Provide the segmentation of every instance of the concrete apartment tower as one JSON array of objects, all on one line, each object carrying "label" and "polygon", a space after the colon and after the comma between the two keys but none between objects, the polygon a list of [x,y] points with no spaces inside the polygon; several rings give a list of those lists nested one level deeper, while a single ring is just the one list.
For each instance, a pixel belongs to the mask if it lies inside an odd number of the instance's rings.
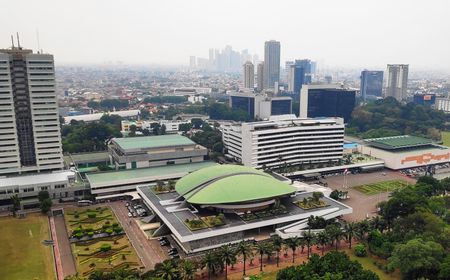
[{"label": "concrete apartment tower", "polygon": [[387,64],[387,75],[386,86],[385,97],[391,96],[395,98],[399,101],[401,101],[405,99],[407,95],[407,85],[408,77],[409,65],[405,64]]},{"label": "concrete apartment tower", "polygon": [[252,62],[248,61],[243,65],[244,83],[244,87],[248,89],[254,89],[254,79],[255,81],[254,74],[254,66]]},{"label": "concrete apartment tower", "polygon": [[264,87],[264,64],[265,63],[261,62],[257,65],[257,91],[259,92],[263,91]]},{"label": "concrete apartment tower", "polygon": [[265,42],[264,57],[264,89],[274,89],[276,83],[279,84],[280,76],[280,42],[272,40]]},{"label": "concrete apartment tower", "polygon": [[0,156],[0,174],[15,174],[63,169],[63,161],[58,106],[57,98],[55,90],[54,57],[49,54],[33,53],[32,50],[22,48],[19,43],[17,47],[13,46],[9,49],[0,49]]}]

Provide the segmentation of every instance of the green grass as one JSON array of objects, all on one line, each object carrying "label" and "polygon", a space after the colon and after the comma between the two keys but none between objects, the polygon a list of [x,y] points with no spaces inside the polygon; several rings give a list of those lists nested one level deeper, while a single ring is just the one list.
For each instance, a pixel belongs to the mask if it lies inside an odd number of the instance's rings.
[{"label": "green grass", "polygon": [[446,132],[441,132],[441,136],[443,143],[444,146],[450,147],[450,131],[444,131]]},{"label": "green grass", "polygon": [[351,250],[349,249],[344,250],[351,260],[355,260],[359,262],[363,267],[365,269],[372,271],[378,275],[380,279],[381,280],[394,280],[401,279],[401,276],[399,271],[395,271],[392,273],[387,274],[373,263],[374,261],[381,262],[387,262],[383,260],[381,260],[371,256],[363,257],[357,257],[354,253],[353,247]]},{"label": "green grass", "polygon": [[19,219],[10,217],[4,218],[0,218],[0,226],[1,230],[0,237],[0,268],[1,274],[0,278],[12,280],[17,279],[54,279],[54,268],[51,247],[43,245],[41,242],[46,239],[50,239],[48,224],[48,218],[39,214],[27,214],[27,218]]},{"label": "green grass", "polygon": [[405,187],[409,185],[407,182],[400,180],[389,180],[391,181],[386,181],[358,186],[354,187],[354,189],[367,195],[372,195],[384,192],[391,192]]}]

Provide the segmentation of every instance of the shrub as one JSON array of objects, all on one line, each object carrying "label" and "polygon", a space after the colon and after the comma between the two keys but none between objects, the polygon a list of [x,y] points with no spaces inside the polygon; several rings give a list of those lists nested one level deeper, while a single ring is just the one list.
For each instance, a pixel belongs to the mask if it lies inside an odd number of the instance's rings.
[{"label": "shrub", "polygon": [[113,222],[112,227],[117,227],[118,225],[118,223],[114,223]]},{"label": "shrub", "polygon": [[122,260],[126,260],[126,255],[124,254],[122,254]]},{"label": "shrub", "polygon": [[75,214],[74,217],[75,218],[79,218],[79,214]]},{"label": "shrub", "polygon": [[106,221],[105,223],[106,225],[110,225],[110,221]]},{"label": "shrub", "polygon": [[85,235],[81,232],[79,232],[75,234],[75,237],[79,239],[80,239]]},{"label": "shrub", "polygon": [[112,246],[109,244],[102,244],[100,248],[100,251],[105,252],[109,251],[110,249],[111,251]]},{"label": "shrub", "polygon": [[123,229],[121,227],[117,226],[118,227],[114,227],[113,229],[115,233],[119,233],[123,231]]},{"label": "shrub", "polygon": [[90,231],[86,234],[90,237],[93,237],[94,233],[93,231]]},{"label": "shrub", "polygon": [[363,257],[367,256],[367,252],[365,247],[364,245],[360,243],[361,244],[357,244],[354,249],[355,253],[355,255],[359,257]]},{"label": "shrub", "polygon": [[87,247],[83,250],[88,251],[89,251],[89,247]]},{"label": "shrub", "polygon": [[96,213],[89,212],[91,213],[88,213],[87,217],[88,215],[88,218],[96,218]]},{"label": "shrub", "polygon": [[104,224],[102,227],[104,230],[109,228],[110,226],[108,224]]},{"label": "shrub", "polygon": [[110,228],[109,228],[105,230],[105,233],[109,234],[110,236],[113,232],[114,231]]},{"label": "shrub", "polygon": [[74,236],[75,235],[82,232],[82,231],[81,227],[77,227],[79,228],[75,228],[73,231]]}]

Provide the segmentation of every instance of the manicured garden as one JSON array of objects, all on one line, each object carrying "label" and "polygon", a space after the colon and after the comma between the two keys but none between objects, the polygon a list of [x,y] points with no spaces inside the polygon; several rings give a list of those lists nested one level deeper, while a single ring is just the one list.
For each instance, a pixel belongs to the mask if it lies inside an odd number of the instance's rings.
[{"label": "manicured garden", "polygon": [[313,192],[313,193],[312,197],[306,197],[302,199],[304,200],[295,201],[294,204],[304,210],[308,210],[325,207],[329,205],[324,201],[319,198],[323,198],[323,193],[319,192]]},{"label": "manicured garden", "polygon": [[244,221],[249,221],[254,220],[260,218],[265,218],[274,216],[279,215],[287,214],[288,212],[285,206],[283,205],[278,205],[275,207],[270,208],[272,209],[267,209],[263,210],[255,211],[248,213],[244,213],[244,214],[240,216]]},{"label": "manicured garden", "polygon": [[212,227],[220,226],[225,224],[226,223],[225,218],[223,214],[217,214],[219,215],[214,215],[192,219],[186,219],[184,222],[187,227],[191,230],[193,231]]},{"label": "manicured garden", "polygon": [[74,208],[65,210],[65,217],[69,235],[72,242],[72,249],[75,256],[78,273],[84,277],[97,270],[108,272],[115,271],[123,268],[134,269],[140,266],[140,262],[128,239],[124,234],[123,228],[119,224],[113,213],[109,207],[91,207],[89,208]]},{"label": "manicured garden", "polygon": [[49,232],[48,217],[38,214],[27,214],[26,218],[21,219],[9,217],[5,218],[0,218],[0,226],[1,230],[0,239],[0,263],[1,279],[55,279],[52,251],[52,247],[43,245],[41,241],[51,239]]},{"label": "manicured garden", "polygon": [[367,195],[372,195],[384,192],[391,192],[400,189],[404,188],[409,185],[407,182],[400,180],[388,180],[390,181],[385,181],[376,183],[368,184],[363,185],[354,187],[354,189]]}]

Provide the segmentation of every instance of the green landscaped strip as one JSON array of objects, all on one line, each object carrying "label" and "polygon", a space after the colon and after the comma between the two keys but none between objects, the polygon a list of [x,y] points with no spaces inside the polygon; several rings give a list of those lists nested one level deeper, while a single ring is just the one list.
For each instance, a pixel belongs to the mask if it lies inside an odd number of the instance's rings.
[{"label": "green landscaped strip", "polygon": [[444,131],[446,132],[441,132],[441,138],[443,142],[443,145],[449,147],[450,147],[450,132],[448,131]]},{"label": "green landscaped strip", "polygon": [[408,147],[415,146],[419,146],[431,144],[434,143],[430,140],[425,138],[414,136],[406,135],[404,135],[400,136],[396,136],[379,138],[369,139],[364,140],[374,146],[383,148],[388,149],[395,149]]},{"label": "green landscaped strip", "polygon": [[295,188],[287,184],[281,182],[273,178],[263,175],[246,174],[242,175],[237,175],[229,177],[226,177],[208,185],[208,186],[190,196],[187,200],[189,203],[198,204],[213,204],[234,203],[264,199],[290,194],[295,192]]},{"label": "green landscaped strip", "polygon": [[87,174],[87,178],[91,185],[92,184],[105,183],[123,180],[165,175],[172,174],[183,173],[187,173],[195,171],[199,169],[207,167],[216,165],[216,163],[208,161],[195,163],[174,165],[169,165],[158,167],[145,168],[108,172]]},{"label": "green landscaped strip", "polygon": [[184,177],[177,181],[175,188],[178,193],[182,195],[187,193],[198,186],[215,178],[237,173],[251,173],[264,175],[267,176],[271,176],[263,172],[255,169],[251,167],[247,167],[238,165],[217,165],[206,168],[200,169]]},{"label": "green landscaped strip", "polygon": [[116,138],[113,141],[117,143],[123,150],[134,149],[155,148],[172,146],[191,145],[195,145],[195,142],[186,137],[176,134],[171,134],[169,135],[152,136],[140,137]]},{"label": "green landscaped strip", "polygon": [[363,193],[368,195],[372,195],[384,192],[391,192],[405,187],[409,185],[407,182],[399,180],[390,180],[392,181],[387,181],[369,184],[358,186],[353,188]]}]

